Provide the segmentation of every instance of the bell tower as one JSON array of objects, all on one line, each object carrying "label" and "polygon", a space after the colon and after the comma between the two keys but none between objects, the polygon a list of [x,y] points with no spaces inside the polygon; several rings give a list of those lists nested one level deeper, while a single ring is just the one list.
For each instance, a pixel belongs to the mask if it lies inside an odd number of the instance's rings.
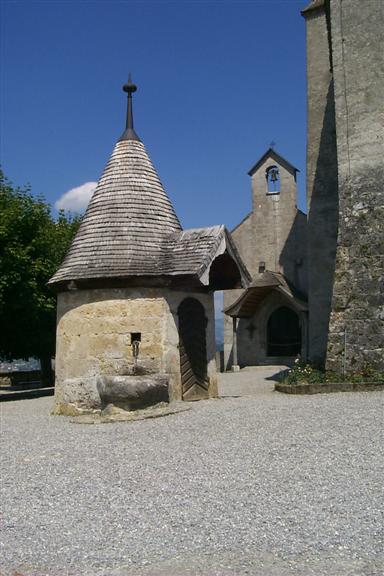
[{"label": "bell tower", "polygon": [[296,185],[296,175],[298,170],[270,147],[249,172],[252,184],[252,225],[254,244],[252,251],[253,263],[249,265],[252,276],[262,272],[264,268],[268,270],[282,273],[289,278],[294,272],[294,262],[288,262],[292,256],[291,246],[287,249],[292,242],[291,236],[297,214],[296,197],[297,192]]}]

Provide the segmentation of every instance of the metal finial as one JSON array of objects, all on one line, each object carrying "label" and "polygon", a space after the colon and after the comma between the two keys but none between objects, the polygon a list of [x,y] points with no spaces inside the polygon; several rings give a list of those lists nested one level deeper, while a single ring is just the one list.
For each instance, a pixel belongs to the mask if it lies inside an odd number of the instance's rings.
[{"label": "metal finial", "polygon": [[128,81],[123,87],[123,91],[127,93],[127,107],[126,124],[126,128],[119,140],[133,140],[140,141],[140,139],[136,133],[133,126],[133,113],[132,98],[132,94],[137,91],[137,86],[133,83],[131,78],[131,74],[129,74]]},{"label": "metal finial", "polygon": [[137,91],[137,87],[132,81],[131,77],[131,73],[129,73],[128,80],[128,81],[123,87],[123,91],[129,93],[127,94],[131,94]]},{"label": "metal finial", "polygon": [[270,143],[270,148],[273,149],[274,149],[274,148],[276,144],[276,142],[272,140]]}]

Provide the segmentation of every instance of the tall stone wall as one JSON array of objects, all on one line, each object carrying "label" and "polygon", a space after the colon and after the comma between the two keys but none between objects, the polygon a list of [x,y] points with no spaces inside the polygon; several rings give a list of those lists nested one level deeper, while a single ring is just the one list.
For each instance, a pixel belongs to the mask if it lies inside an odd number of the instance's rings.
[{"label": "tall stone wall", "polygon": [[126,288],[124,289],[98,289],[63,292],[58,295],[57,318],[56,380],[55,401],[58,413],[63,405],[72,404],[87,408],[98,408],[100,404],[96,383],[97,377],[101,375],[128,375],[133,373],[134,362],[131,343],[131,333],[141,333],[141,339],[138,364],[140,370],[150,374],[167,374],[169,378],[169,391],[171,400],[181,399],[181,385],[178,322],[177,310],[183,299],[191,296],[199,300],[204,307],[207,320],[206,338],[207,344],[207,368],[210,385],[209,392],[212,397],[217,395],[216,367],[215,358],[214,307],[212,294],[197,294],[157,288]]},{"label": "tall stone wall", "polygon": [[309,314],[309,360],[315,364],[324,365],[327,351],[329,323],[332,299],[338,223],[338,194],[337,155],[335,135],[335,120],[333,84],[329,51],[329,42],[327,20],[324,6],[317,2],[315,9],[305,12],[307,40],[307,191],[308,213],[308,292]]},{"label": "tall stone wall", "polygon": [[330,0],[330,13],[335,100],[339,191],[339,228],[334,289],[329,334],[327,365],[333,369],[356,369],[366,364],[384,370],[384,234],[384,57],[384,3],[380,0]]}]

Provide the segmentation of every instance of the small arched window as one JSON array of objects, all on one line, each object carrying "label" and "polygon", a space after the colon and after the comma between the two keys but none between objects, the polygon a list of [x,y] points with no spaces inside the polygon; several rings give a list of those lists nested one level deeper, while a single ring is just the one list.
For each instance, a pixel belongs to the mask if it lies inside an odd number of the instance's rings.
[{"label": "small arched window", "polygon": [[268,194],[280,194],[280,183],[279,170],[276,165],[272,165],[266,169],[267,191]]}]

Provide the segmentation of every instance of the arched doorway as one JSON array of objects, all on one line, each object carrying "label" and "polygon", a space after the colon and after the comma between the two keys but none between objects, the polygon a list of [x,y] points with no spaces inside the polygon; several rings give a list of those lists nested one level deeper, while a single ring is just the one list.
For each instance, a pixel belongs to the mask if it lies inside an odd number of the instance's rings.
[{"label": "arched doorway", "polygon": [[178,309],[179,325],[179,341],[182,391],[182,396],[183,400],[194,400],[208,397],[207,357],[206,346],[206,320],[204,307],[199,301],[194,298],[187,298],[181,302]]},{"label": "arched doorway", "polygon": [[285,306],[281,306],[274,311],[269,317],[267,325],[267,356],[295,356],[301,353],[301,330],[298,316],[294,310]]}]

